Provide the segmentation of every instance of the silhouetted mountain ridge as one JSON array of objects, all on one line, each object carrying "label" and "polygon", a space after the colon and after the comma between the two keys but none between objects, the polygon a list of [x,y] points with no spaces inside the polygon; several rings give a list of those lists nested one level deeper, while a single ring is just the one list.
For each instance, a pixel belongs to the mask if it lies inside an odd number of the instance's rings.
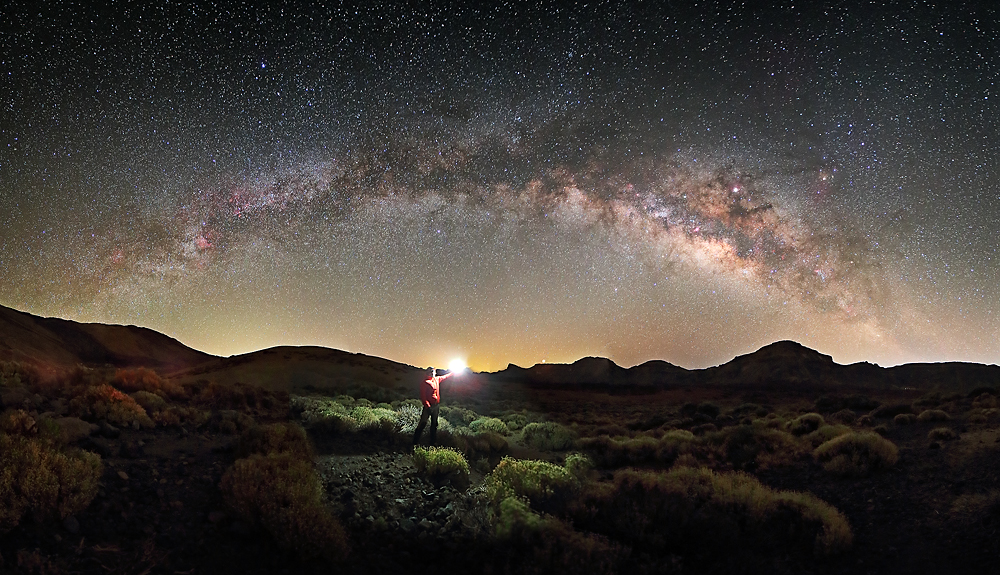
[{"label": "silhouetted mountain ridge", "polygon": [[[230,357],[220,357],[197,351],[159,332],[140,327],[78,322],[56,318],[44,318],[0,306],[0,360],[18,360],[51,367],[127,367],[144,366],[184,379],[210,379],[249,383],[272,389],[344,388],[353,385],[408,387],[421,379],[422,369],[385,359],[327,348],[282,346]],[[778,341],[713,368],[690,370],[657,359],[626,369],[603,357],[585,357],[570,364],[541,363],[525,369],[513,364],[498,372],[478,374],[478,385],[502,385],[517,384],[538,388],[607,390],[613,392],[647,391],[678,386],[737,386],[752,389],[779,389],[822,390],[851,387],[876,389],[909,388],[966,391],[979,387],[1000,387],[999,366],[957,362],[909,364],[888,368],[865,362],[846,365],[836,364],[831,357],[793,341]]]}]

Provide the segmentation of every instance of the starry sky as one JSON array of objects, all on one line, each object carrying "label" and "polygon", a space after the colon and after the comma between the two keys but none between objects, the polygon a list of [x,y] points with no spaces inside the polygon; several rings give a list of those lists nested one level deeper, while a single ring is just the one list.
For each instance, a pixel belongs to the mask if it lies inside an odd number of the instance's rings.
[{"label": "starry sky", "polygon": [[278,345],[323,345],[426,367],[460,356],[478,371],[603,355],[626,367],[656,358],[689,368],[712,366],[780,339],[793,339],[841,362],[1000,361],[999,187],[1000,13],[990,2],[777,2],[764,10],[729,2],[451,3],[270,3],[270,7],[156,0],[148,2],[5,2],[0,9],[0,304],[36,315],[150,327],[210,354],[231,355]]}]

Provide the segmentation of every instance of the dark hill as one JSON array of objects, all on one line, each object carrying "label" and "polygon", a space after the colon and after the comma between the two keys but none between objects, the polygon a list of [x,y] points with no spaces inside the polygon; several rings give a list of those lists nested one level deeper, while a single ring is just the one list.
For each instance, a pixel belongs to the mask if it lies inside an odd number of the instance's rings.
[{"label": "dark hill", "polygon": [[84,323],[56,318],[43,318],[0,306],[0,359],[20,361],[51,367],[72,367],[80,364],[92,367],[104,366],[125,367],[144,366],[167,372],[190,367],[211,360],[216,357],[188,347],[176,340],[158,332],[143,327]]}]

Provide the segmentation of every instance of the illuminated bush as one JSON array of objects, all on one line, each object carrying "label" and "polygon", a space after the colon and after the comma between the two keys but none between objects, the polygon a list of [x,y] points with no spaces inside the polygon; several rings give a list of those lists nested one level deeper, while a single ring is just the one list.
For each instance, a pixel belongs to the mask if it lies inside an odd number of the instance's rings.
[{"label": "illuminated bush", "polygon": [[529,423],[527,416],[519,413],[505,415],[501,418],[511,432],[515,432],[520,430]]},{"label": "illuminated bush", "polygon": [[467,426],[473,421],[481,417],[475,412],[466,408],[446,406],[441,405],[439,413],[440,418],[449,422],[454,427],[460,427]]},{"label": "illuminated bush", "polygon": [[153,427],[153,422],[142,407],[130,396],[107,384],[102,384],[87,388],[83,395],[72,399],[70,403],[70,411],[82,417],[103,420],[115,425],[137,427]]},{"label": "illuminated bush", "polygon": [[852,545],[852,533],[845,517],[833,507],[810,494],[772,490],[751,476],[741,473],[720,474],[704,468],[680,467],[666,473],[641,472],[632,470],[617,471],[613,483],[591,484],[573,510],[576,525],[634,545],[639,550],[657,553],[699,553],[711,556],[785,550],[803,552],[823,556],[843,552]]},{"label": "illuminated bush", "polygon": [[502,435],[510,435],[511,433],[507,425],[500,419],[496,418],[484,417],[475,420],[469,423],[469,428],[476,432],[488,431]]},{"label": "illuminated bush", "polygon": [[162,379],[157,373],[149,369],[140,367],[136,369],[118,369],[112,381],[114,387],[130,393],[140,391],[151,393],[162,397],[179,398],[185,397],[186,393],[183,387],[171,381]]},{"label": "illuminated bush", "polygon": [[398,428],[397,421],[397,413],[390,409],[365,406],[356,406],[351,412],[351,416],[355,421],[357,430],[367,431],[386,434],[391,434],[396,432]]},{"label": "illuminated bush", "polygon": [[837,437],[820,445],[814,452],[814,458],[823,464],[824,469],[837,475],[846,476],[866,476],[875,471],[892,467],[898,459],[898,448],[892,443],[874,432],[852,432]]},{"label": "illuminated bush", "polygon": [[561,508],[570,494],[575,491],[579,484],[577,477],[565,467],[538,460],[522,460],[505,457],[500,462],[486,478],[483,483],[483,491],[495,509],[504,500],[511,497],[523,498],[537,509]]},{"label": "illuminated bush", "polygon": [[311,463],[287,453],[255,454],[235,462],[223,476],[220,486],[225,502],[245,521],[261,526],[271,534],[282,548],[296,551],[304,557],[322,556],[334,560],[344,557],[347,551],[346,532],[323,503],[321,483]]},{"label": "illuminated bush", "polygon": [[449,481],[455,481],[459,486],[468,485],[470,468],[466,459],[457,449],[430,446],[426,448],[417,446],[413,450],[413,462],[418,472],[426,476],[437,484]]},{"label": "illuminated bush", "polygon": [[61,453],[48,441],[23,436],[0,433],[0,528],[0,534],[5,533],[17,526],[24,514],[29,512],[41,519],[63,518],[86,509],[96,495],[102,470],[99,456],[85,451]]},{"label": "illuminated bush", "polygon": [[583,479],[594,466],[593,461],[585,455],[578,453],[571,453],[566,456],[564,466],[569,472],[579,479]]},{"label": "illuminated bush", "polygon": [[418,405],[409,404],[405,404],[396,409],[396,417],[399,428],[399,432],[403,434],[410,435],[414,433],[419,422],[422,411],[422,407]]},{"label": "illuminated bush", "polygon": [[570,449],[573,445],[575,440],[575,433],[563,426],[554,422],[542,422],[540,423],[529,423],[522,429],[521,440],[523,444],[544,451],[558,451]]},{"label": "illuminated bush", "polygon": [[312,461],[314,452],[304,429],[292,423],[275,423],[250,428],[243,433],[238,442],[236,449],[237,457],[244,457],[254,454],[286,453],[306,461]]}]

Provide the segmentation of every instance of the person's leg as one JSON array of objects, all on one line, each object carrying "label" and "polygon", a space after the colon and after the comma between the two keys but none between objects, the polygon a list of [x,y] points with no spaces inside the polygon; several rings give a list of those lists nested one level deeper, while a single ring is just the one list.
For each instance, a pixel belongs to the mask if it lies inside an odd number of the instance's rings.
[{"label": "person's leg", "polygon": [[438,423],[439,409],[440,405],[436,404],[430,408],[431,416],[430,439],[430,445],[436,445],[436,434]]},{"label": "person's leg", "polygon": [[[420,419],[417,427],[414,434],[413,441],[413,445],[415,446],[419,444],[419,440],[423,430],[427,422],[428,417],[431,412],[431,408],[424,407],[422,411]],[[433,439],[433,431],[432,432],[432,441]],[[431,429],[433,430],[433,424]],[[435,422],[436,424],[436,417]]]}]

